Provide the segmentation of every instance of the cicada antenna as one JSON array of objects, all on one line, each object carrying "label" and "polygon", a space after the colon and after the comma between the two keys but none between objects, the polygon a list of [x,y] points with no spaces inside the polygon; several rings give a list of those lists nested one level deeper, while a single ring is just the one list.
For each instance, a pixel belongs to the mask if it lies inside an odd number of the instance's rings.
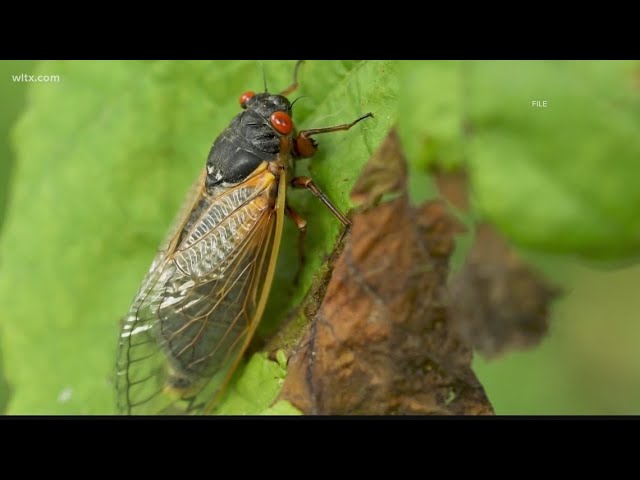
[{"label": "cicada antenna", "polygon": [[281,92],[278,94],[285,96],[295,91],[298,87],[298,74],[299,68],[302,63],[304,63],[304,60],[298,60],[294,68],[293,80],[291,84]]},{"label": "cicada antenna", "polygon": [[264,92],[268,92],[267,82],[266,71],[265,67],[264,62],[260,61],[260,64],[262,68],[262,72],[264,88]]}]

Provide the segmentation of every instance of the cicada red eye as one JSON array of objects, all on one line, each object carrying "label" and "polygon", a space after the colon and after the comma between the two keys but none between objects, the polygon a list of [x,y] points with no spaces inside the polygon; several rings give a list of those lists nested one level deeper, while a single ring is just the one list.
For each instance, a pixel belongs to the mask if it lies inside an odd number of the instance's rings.
[{"label": "cicada red eye", "polygon": [[271,115],[270,120],[272,126],[280,133],[284,135],[289,135],[293,130],[293,122],[290,116],[286,113],[282,111],[276,111]]},{"label": "cicada red eye", "polygon": [[242,108],[244,109],[246,108],[246,104],[251,98],[255,96],[255,93],[251,91],[247,91],[239,97],[239,102]]}]

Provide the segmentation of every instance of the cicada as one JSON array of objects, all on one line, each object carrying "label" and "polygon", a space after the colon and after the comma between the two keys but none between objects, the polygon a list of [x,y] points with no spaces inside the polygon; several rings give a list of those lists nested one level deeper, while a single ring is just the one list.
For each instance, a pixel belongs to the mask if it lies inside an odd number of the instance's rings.
[{"label": "cicada", "polygon": [[214,407],[247,347],[263,314],[274,275],[285,214],[294,220],[303,237],[307,222],[286,203],[287,185],[306,188],[314,194],[348,227],[349,222],[309,177],[293,177],[294,159],[311,157],[318,149],[312,137],[319,134],[348,129],[373,114],[369,113],[348,124],[297,132],[292,119],[292,103],[285,97],[297,88],[298,61],[295,68],[292,84],[279,94],[246,92],[239,99],[242,109],[214,142],[205,165],[171,231],[154,260],[122,323],[116,372],[116,386],[119,411],[128,414],[183,414],[209,412]]}]

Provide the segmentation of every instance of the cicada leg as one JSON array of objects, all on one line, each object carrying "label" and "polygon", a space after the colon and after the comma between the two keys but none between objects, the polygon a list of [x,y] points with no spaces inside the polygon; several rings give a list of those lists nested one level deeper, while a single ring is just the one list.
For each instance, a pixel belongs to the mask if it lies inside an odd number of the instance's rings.
[{"label": "cicada leg", "polygon": [[[300,131],[294,141],[294,156],[300,158],[307,158],[313,156],[317,150],[317,143],[310,137],[320,134],[348,130],[361,121],[367,118],[373,117],[373,113],[368,113],[349,123],[335,126],[304,130]],[[325,204],[338,219],[347,227],[352,224],[337,208],[312,180],[312,178],[301,176],[292,179],[291,186],[298,188],[304,188],[310,191]]]},{"label": "cicada leg", "polygon": [[313,156],[317,150],[317,143],[310,137],[320,134],[348,130],[361,121],[367,118],[373,118],[373,114],[369,112],[350,123],[327,127],[313,129],[309,129],[300,131],[294,141],[294,152],[296,157],[303,158],[307,158]]},{"label": "cicada leg", "polygon": [[311,178],[304,176],[300,176],[292,179],[290,184],[296,188],[304,188],[308,190],[322,202],[345,226],[349,227],[351,224],[350,220],[346,218],[324,193],[320,189]]},{"label": "cicada leg", "polygon": [[305,260],[304,244],[305,240],[307,222],[301,215],[288,205],[285,208],[285,213],[295,224],[299,232],[298,243],[299,265],[294,278],[294,284],[298,284],[301,272],[304,266]]}]

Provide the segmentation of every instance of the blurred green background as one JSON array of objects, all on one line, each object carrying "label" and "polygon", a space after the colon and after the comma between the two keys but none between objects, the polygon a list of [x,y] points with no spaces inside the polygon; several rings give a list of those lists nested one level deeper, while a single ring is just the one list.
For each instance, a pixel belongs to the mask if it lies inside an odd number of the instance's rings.
[{"label": "blurred green background", "polygon": [[[340,207],[348,207],[349,182],[388,129],[397,120],[412,166],[411,188],[414,199],[429,197],[434,192],[423,171],[431,164],[455,165],[469,157],[478,210],[499,225],[555,284],[562,285],[565,295],[554,306],[550,333],[539,347],[488,362],[476,358],[475,369],[498,414],[640,414],[640,267],[631,264],[639,250],[640,67],[637,62],[308,62],[305,87],[317,94],[306,106],[301,101],[300,119],[312,118],[314,124],[338,123],[364,111],[374,110],[378,119],[363,131],[365,149],[354,150],[358,138],[323,140],[327,145],[318,162],[308,168],[316,177],[327,177],[328,160],[334,153],[355,152],[357,160],[350,157],[329,160],[354,164],[339,172],[340,186],[329,188]],[[131,62],[97,62],[85,70],[82,62],[45,63],[46,73],[61,75],[61,83],[14,83],[11,76],[44,68],[38,62],[0,61],[0,293],[6,308],[0,314],[0,413],[113,413],[111,376],[119,311],[123,315],[161,237],[195,171],[191,167],[203,163],[211,141],[237,110],[236,96],[248,89],[260,90],[256,83],[262,75],[255,62],[208,64],[204,69],[199,62],[162,64],[147,75],[148,64]],[[323,240],[310,240],[319,253],[323,241],[328,246],[338,227],[297,194],[303,213],[328,231]],[[550,99],[554,122],[546,120],[533,106],[512,107],[523,99]],[[271,81],[285,85],[291,63],[269,65],[265,62]],[[279,266],[281,283],[290,282],[294,257],[283,253]],[[268,311],[283,312],[305,292],[294,292],[286,300],[273,299]],[[154,162],[167,162],[176,157],[189,157],[189,169],[176,162],[164,171],[154,171]],[[133,94],[124,81],[135,70],[143,94]],[[114,164],[102,163],[83,178],[80,162],[97,163],[114,156]],[[471,142],[459,127],[470,117],[477,135]],[[123,198],[100,198],[100,192],[127,191]],[[21,113],[30,109],[17,134],[11,134]],[[39,211],[39,221],[17,220],[20,216]],[[155,191],[157,200],[129,205]],[[171,123],[152,124],[156,117],[171,117]],[[104,108],[93,110],[93,102],[105,97]],[[332,83],[332,91],[323,91],[322,83]],[[304,271],[310,282],[314,264]],[[58,203],[65,195],[76,195],[65,203]],[[88,291],[91,301],[76,298]],[[178,87],[181,78],[188,78],[190,83]],[[605,88],[623,82],[624,88]],[[134,220],[148,217],[147,225]],[[556,133],[568,125],[566,135]]]}]

